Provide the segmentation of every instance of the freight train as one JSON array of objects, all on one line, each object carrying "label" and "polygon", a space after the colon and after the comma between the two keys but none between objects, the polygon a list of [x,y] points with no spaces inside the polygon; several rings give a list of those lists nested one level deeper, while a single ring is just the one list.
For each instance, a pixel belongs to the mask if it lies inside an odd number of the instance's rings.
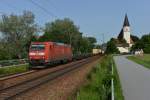
[{"label": "freight train", "polygon": [[47,66],[48,65],[60,62],[65,62],[72,61],[73,56],[71,46],[66,44],[61,43],[49,42],[32,42],[30,46],[29,53],[29,62],[30,68],[34,68],[35,66],[35,68],[40,67],[42,68]]},{"label": "freight train", "polygon": [[44,68],[50,65],[54,65],[60,63],[70,62],[70,61],[83,59],[89,57],[90,57],[94,54],[90,53],[82,54],[75,54],[73,55],[71,47],[71,45],[63,44],[64,43],[48,42],[32,42],[29,49],[29,69],[38,68]]}]

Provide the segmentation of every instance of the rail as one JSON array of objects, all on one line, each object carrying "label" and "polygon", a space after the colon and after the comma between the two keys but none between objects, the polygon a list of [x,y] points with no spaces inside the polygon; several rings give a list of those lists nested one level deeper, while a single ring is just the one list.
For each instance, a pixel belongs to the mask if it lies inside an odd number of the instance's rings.
[{"label": "rail", "polygon": [[0,99],[7,99],[9,100],[16,97],[17,96],[28,91],[41,85],[48,82],[49,81],[56,79],[56,78],[61,76],[78,68],[80,68],[80,67],[93,61],[96,59],[98,59],[98,57],[90,57],[92,58],[88,58],[85,60],[80,61],[82,62],[73,63],[75,64],[68,65],[68,67],[60,69],[50,73],[45,74],[39,77],[34,78],[30,80],[26,81],[22,83],[20,83],[5,89],[2,89],[0,92],[0,97],[1,97]]}]

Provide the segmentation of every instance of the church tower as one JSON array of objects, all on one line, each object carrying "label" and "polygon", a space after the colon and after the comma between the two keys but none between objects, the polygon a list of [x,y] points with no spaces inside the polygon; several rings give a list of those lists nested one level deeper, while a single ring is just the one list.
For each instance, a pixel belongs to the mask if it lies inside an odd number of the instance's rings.
[{"label": "church tower", "polygon": [[120,52],[121,53],[129,53],[130,51],[130,49],[134,43],[132,40],[131,35],[131,31],[129,21],[127,15],[126,13],[123,25],[123,27],[122,27],[120,32],[117,38],[117,42],[118,42],[116,45],[118,49]]},{"label": "church tower", "polygon": [[129,45],[131,42],[130,35],[131,33],[130,26],[127,15],[126,13],[123,26],[123,40],[124,38]]}]

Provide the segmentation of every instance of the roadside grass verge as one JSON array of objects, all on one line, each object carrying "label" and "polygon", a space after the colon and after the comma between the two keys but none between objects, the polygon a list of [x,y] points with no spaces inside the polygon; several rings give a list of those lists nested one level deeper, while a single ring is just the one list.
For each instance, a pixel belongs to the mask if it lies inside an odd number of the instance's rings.
[{"label": "roadside grass verge", "polygon": [[114,96],[115,100],[124,100],[123,92],[122,89],[119,76],[118,73],[115,62],[114,61],[115,60],[111,60],[113,61],[113,70],[114,68],[113,72],[114,70]]},{"label": "roadside grass verge", "polygon": [[114,76],[112,76],[111,72],[111,68],[112,56],[108,55],[110,56],[105,56],[101,59],[100,63],[95,66],[91,72],[87,77],[88,81],[86,85],[80,88],[81,89],[77,92],[77,96],[76,99],[79,100],[111,100],[111,79],[114,78],[114,84],[117,85],[113,87],[115,87],[115,100],[124,100],[122,93],[122,91],[119,79],[116,68],[115,67],[114,65]]},{"label": "roadside grass verge", "polygon": [[10,75],[24,72],[28,70],[28,64],[26,64],[24,65],[15,66],[9,67],[4,67],[0,68],[0,77],[6,76]]},{"label": "roadside grass verge", "polygon": [[147,56],[146,54],[142,56],[129,56],[127,57],[128,59],[133,61],[141,65],[145,66],[145,67],[150,69],[150,55],[148,54]]}]

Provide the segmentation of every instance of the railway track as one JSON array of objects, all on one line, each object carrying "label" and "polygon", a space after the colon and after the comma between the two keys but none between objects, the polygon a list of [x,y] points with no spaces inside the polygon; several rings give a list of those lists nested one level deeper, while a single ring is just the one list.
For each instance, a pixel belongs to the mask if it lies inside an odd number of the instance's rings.
[{"label": "railway track", "polygon": [[56,67],[51,67],[46,69],[38,70],[33,70],[19,74],[8,76],[1,78],[0,79],[0,91],[15,85],[28,81],[32,79],[34,79],[50,73],[56,71],[60,70],[67,67],[72,66],[77,63],[81,62],[85,59],[82,60],[73,62],[63,65],[55,66]]},{"label": "railway track", "polygon": [[[80,61],[76,61],[76,63],[72,63],[67,65],[67,66],[54,71],[48,72],[44,74],[37,77],[35,77],[31,79],[29,79],[25,81],[18,83],[14,85],[12,85],[8,87],[2,88],[0,91],[0,100],[11,100],[15,97],[26,92],[39,86],[49,81],[56,79],[56,78],[61,76],[65,74],[82,66],[89,63],[98,58],[98,56],[94,56],[96,57],[92,57],[85,59],[84,59]],[[35,74],[38,72],[33,73]],[[25,75],[27,75],[26,73]],[[18,77],[20,77],[19,75]]]}]

